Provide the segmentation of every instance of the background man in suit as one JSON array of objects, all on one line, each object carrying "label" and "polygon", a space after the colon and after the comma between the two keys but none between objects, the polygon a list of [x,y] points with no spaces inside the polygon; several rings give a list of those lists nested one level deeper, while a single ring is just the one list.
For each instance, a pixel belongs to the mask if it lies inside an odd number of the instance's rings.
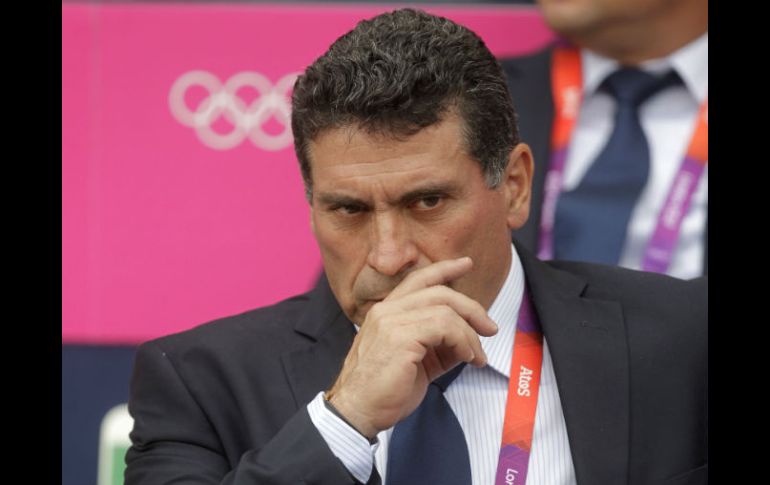
[{"label": "background man in suit", "polygon": [[500,483],[554,484],[595,483],[706,483],[706,279],[687,282],[659,275],[581,263],[544,263],[511,241],[509,233],[527,220],[533,163],[529,147],[518,140],[514,110],[499,64],[476,34],[448,20],[405,8],[364,22],[338,40],[300,76],[294,90],[292,126],[311,211],[311,220],[328,275],[311,293],[147,343],[138,349],[129,407],[135,422],[126,470],[126,484],[393,484],[430,483],[456,485]]},{"label": "background man in suit", "polygon": [[685,279],[707,273],[707,214],[708,184],[707,167],[708,9],[706,0],[537,0],[547,24],[563,39],[536,54],[502,61],[520,122],[521,136],[531,145],[536,163],[530,220],[514,236],[541,257],[598,262],[670,274]]}]

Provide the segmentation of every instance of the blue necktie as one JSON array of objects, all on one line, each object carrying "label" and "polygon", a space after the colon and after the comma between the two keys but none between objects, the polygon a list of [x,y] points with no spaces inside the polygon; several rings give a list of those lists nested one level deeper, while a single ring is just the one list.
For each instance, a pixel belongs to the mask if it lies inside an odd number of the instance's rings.
[{"label": "blue necktie", "polygon": [[471,478],[469,456],[464,434],[456,417],[443,394],[449,385],[466,365],[462,363],[429,385],[424,399],[414,412],[396,425],[392,434],[388,451],[386,483],[392,485],[471,485]]},{"label": "blue necktie", "polygon": [[613,130],[607,143],[578,186],[574,190],[562,193],[558,199],[554,225],[554,258],[616,265],[619,261],[625,240],[629,220],[636,203],[647,182],[649,170],[649,147],[638,117],[638,108],[645,100],[658,91],[681,82],[679,76],[673,71],[660,78],[635,68],[621,68],[607,77],[600,88],[605,90],[616,99],[617,105]]}]

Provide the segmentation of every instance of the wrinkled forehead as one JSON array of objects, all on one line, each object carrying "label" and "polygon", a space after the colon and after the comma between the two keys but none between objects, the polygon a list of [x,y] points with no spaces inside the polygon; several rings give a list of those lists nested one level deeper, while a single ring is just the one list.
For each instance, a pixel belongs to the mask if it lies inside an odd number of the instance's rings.
[{"label": "wrinkled forehead", "polygon": [[423,126],[412,123],[405,119],[391,120],[362,120],[355,118],[320,129],[308,142],[307,147],[308,162],[314,167],[319,155],[318,150],[321,145],[323,150],[329,150],[328,140],[332,138],[337,148],[341,150],[348,149],[358,145],[364,141],[371,147],[384,151],[392,150],[396,147],[417,138],[440,138],[443,132],[452,131],[448,134],[452,141],[457,141],[466,154],[470,154],[467,144],[466,135],[467,125],[457,106],[451,105],[444,109],[436,122]]},{"label": "wrinkled forehead", "polygon": [[343,129],[330,130],[317,138],[309,147],[314,164],[312,175],[314,190],[320,193],[333,193],[361,199],[377,198],[385,201],[398,200],[407,192],[459,186],[471,176],[481,173],[480,165],[468,155],[460,136],[461,128],[457,119],[452,117],[438,124],[429,126],[410,136],[395,137],[348,127]]}]

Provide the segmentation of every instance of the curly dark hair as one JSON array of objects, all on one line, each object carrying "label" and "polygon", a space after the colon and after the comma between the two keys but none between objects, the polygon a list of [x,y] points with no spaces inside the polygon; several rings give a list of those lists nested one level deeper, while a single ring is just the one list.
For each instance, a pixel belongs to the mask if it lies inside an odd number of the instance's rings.
[{"label": "curly dark hair", "polygon": [[335,41],[326,53],[309,66],[297,80],[292,94],[292,125],[295,149],[300,165],[308,200],[312,199],[312,180],[308,144],[324,130],[351,126],[400,139],[441,121],[448,111],[456,112],[463,122],[463,133],[468,153],[481,164],[489,187],[495,187],[500,181],[511,151],[519,143],[513,106],[501,66],[478,35],[453,21],[413,9],[401,9],[359,22],[355,28]]}]

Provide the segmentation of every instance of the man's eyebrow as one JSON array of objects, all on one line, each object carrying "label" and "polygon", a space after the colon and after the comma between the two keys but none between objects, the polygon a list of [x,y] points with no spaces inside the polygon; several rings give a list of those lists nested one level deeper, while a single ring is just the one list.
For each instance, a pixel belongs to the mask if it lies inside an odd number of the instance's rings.
[{"label": "man's eyebrow", "polygon": [[440,195],[452,195],[459,191],[459,187],[452,183],[439,183],[412,190],[400,196],[398,201],[402,204],[409,203],[422,198]]},{"label": "man's eyebrow", "polygon": [[334,206],[357,205],[363,206],[368,205],[360,199],[354,197],[341,194],[329,193],[322,193],[317,196],[319,203],[323,205]]},{"label": "man's eyebrow", "polygon": [[[448,183],[439,183],[418,188],[405,193],[400,196],[397,201],[400,204],[407,204],[421,198],[446,194],[451,195],[456,193],[459,189],[456,184]],[[333,206],[355,205],[364,206],[368,206],[368,203],[358,198],[342,194],[332,193],[321,193],[317,195],[317,202],[322,205]]]}]

